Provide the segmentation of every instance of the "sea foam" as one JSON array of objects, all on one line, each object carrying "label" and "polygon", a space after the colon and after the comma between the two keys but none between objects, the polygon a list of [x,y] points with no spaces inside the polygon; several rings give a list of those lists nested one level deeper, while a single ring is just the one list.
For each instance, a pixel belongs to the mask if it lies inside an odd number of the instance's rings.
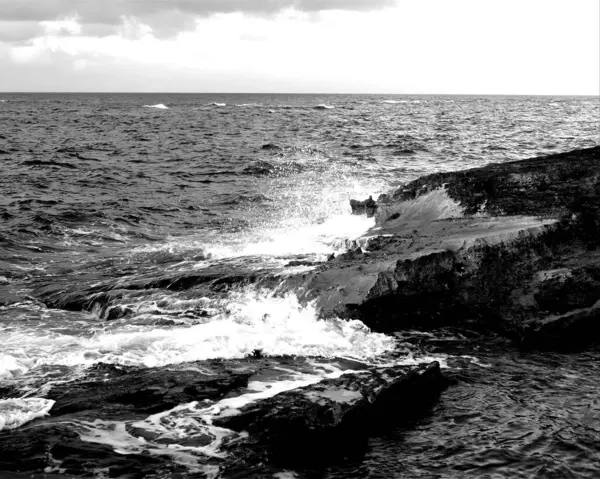
[{"label": "sea foam", "polygon": [[56,401],[40,398],[19,398],[17,399],[6,399],[0,400],[0,431],[13,429],[17,428],[26,423],[40,417],[46,416]]}]

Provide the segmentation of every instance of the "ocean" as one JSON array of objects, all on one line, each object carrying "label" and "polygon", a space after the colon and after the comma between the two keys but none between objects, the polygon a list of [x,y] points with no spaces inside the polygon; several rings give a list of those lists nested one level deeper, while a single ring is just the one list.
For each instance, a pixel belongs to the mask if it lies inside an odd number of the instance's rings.
[{"label": "ocean", "polygon": [[[86,442],[107,446],[120,455],[151,454],[201,477],[218,477],[229,459],[218,447],[230,433],[211,426],[210,418],[256,399],[351,371],[361,365],[414,364],[435,360],[462,380],[445,391],[431,413],[413,425],[372,438],[362,460],[310,470],[282,471],[280,477],[378,478],[383,477],[592,477],[600,468],[600,405],[597,398],[598,348],[570,354],[523,352],[501,339],[444,331],[385,334],[372,331],[355,319],[321,318],[315,304],[302,302],[290,283],[277,280],[311,271],[321,261],[355,246],[374,223],[373,219],[351,214],[349,200],[375,197],[419,176],[597,146],[600,106],[596,97],[190,94],[0,94],[0,437],[22,429],[31,419],[53,413],[47,392],[85,379],[102,364],[128,368],[195,368],[203,374],[227,360],[228,367],[252,356],[275,358],[269,368],[233,401],[178,405],[142,420],[116,408],[107,417],[69,416],[67,425]],[[206,444],[187,444],[182,437],[202,433],[214,438]],[[65,472],[57,460],[38,473]],[[153,432],[141,444],[132,427]],[[104,478],[102,470],[89,466],[86,473]],[[154,477],[179,477],[165,470]]]}]

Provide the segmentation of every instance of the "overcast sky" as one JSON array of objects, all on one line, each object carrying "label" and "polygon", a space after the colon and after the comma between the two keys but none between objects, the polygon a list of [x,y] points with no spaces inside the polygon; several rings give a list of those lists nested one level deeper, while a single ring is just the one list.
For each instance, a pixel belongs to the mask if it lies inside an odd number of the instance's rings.
[{"label": "overcast sky", "polygon": [[516,94],[600,94],[600,2],[596,0],[0,0],[0,91],[309,92]]}]

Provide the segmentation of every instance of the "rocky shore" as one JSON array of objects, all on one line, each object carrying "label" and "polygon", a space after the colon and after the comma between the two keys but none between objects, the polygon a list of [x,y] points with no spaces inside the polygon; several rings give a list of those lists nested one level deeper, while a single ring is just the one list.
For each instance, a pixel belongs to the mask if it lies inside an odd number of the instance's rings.
[{"label": "rocky shore", "polygon": [[525,346],[564,349],[578,347],[597,340],[600,329],[600,164],[600,147],[456,172],[440,173],[420,178],[377,200],[352,201],[355,213],[376,215],[376,225],[353,251],[339,256],[304,278],[302,286],[307,298],[317,299],[324,313],[360,319],[375,330],[388,332],[417,327],[424,329],[442,326],[458,326],[504,334]]},{"label": "rocky shore", "polygon": [[[506,336],[526,348],[573,349],[598,341],[600,321],[600,147],[583,150],[457,172],[441,173],[420,178],[387,195],[351,202],[355,213],[374,216],[377,224],[347,252],[315,265],[313,270],[284,278],[269,271],[208,269],[201,272],[120,282],[117,288],[108,282],[90,282],[74,293],[62,285],[59,279],[32,289],[32,295],[49,307],[78,311],[96,309],[101,321],[113,321],[131,313],[117,301],[163,288],[213,296],[251,283],[299,292],[302,301],[315,301],[323,318],[333,315],[359,319],[375,331],[390,333],[452,327]],[[199,361],[166,367],[138,368],[99,364],[71,381],[56,381],[48,388],[30,387],[53,404],[49,417],[38,418],[15,429],[0,430],[0,471],[29,474],[56,473],[83,476],[103,473],[105,477],[210,477],[218,470],[222,477],[264,477],[285,469],[362,457],[369,437],[385,428],[405,426],[428,411],[451,381],[436,362],[411,366],[378,367],[349,361],[343,367],[344,374],[275,394],[255,390],[257,381],[291,370],[299,371],[319,369],[304,358],[284,357],[264,358],[260,351],[241,360]],[[185,426],[177,436],[158,433],[161,424],[178,424],[181,405],[186,405]],[[8,384],[0,386],[0,407],[13,407],[1,401],[23,398],[23,391]],[[192,472],[182,465],[189,457],[204,463]],[[257,400],[243,401],[237,399],[258,393]],[[214,406],[209,419],[201,405]],[[189,315],[206,316],[206,311],[189,311]],[[97,431],[104,426],[110,441]],[[214,456],[202,456],[210,446]],[[179,453],[185,460],[171,460]],[[52,373],[48,372],[43,379],[52,380]]]}]

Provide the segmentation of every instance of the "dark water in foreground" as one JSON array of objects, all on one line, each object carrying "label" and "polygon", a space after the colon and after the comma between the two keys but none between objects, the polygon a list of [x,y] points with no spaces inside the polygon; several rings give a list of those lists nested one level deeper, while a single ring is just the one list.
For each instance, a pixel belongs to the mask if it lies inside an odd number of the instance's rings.
[{"label": "dark water in foreground", "polygon": [[[54,386],[86,376],[87,368],[99,362],[139,367],[170,367],[198,360],[243,358],[257,348],[269,355],[294,355],[300,358],[322,358],[310,373],[304,365],[253,383],[254,390],[283,389],[341,374],[345,357],[372,365],[386,363],[390,351],[405,350],[407,363],[439,359],[459,381],[444,393],[432,413],[408,429],[391,431],[371,440],[364,460],[313,473],[324,477],[597,477],[600,473],[600,407],[597,402],[598,350],[574,354],[521,353],[502,342],[488,338],[466,338],[445,332],[401,339],[371,332],[358,322],[319,319],[313,304],[300,304],[293,290],[249,286],[209,291],[198,277],[227,282],[224,278],[268,275],[285,277],[311,269],[306,263],[324,261],[331,252],[343,250],[372,225],[371,220],[350,215],[348,200],[381,193],[422,175],[598,145],[599,107],[597,98],[327,96],[297,95],[5,95],[0,98],[0,382],[18,389],[23,400],[20,417],[0,401],[0,435],[37,412],[25,399],[42,398]],[[107,444],[127,454],[140,450],[132,435],[111,433],[128,422],[116,414],[112,423],[73,424],[89,441]],[[151,447],[199,477],[218,477],[219,466],[205,467],[207,454],[218,454],[218,441],[208,448],[181,447],[176,453],[157,443]],[[178,437],[181,418],[173,416],[171,428],[160,433]],[[276,477],[302,477],[307,471],[283,472]],[[157,425],[149,418],[143,426],[150,430]],[[216,405],[202,415],[218,414]]]},{"label": "dark water in foreground", "polygon": [[326,477],[345,478],[379,477],[434,478],[456,477],[475,478],[565,478],[598,477],[600,469],[600,405],[598,382],[600,350],[596,349],[576,354],[536,353],[521,352],[500,341],[480,338],[466,339],[443,343],[442,349],[456,357],[466,354],[477,357],[481,366],[464,364],[460,370],[453,370],[458,382],[445,391],[430,415],[416,422],[412,428],[392,431],[369,441],[369,451],[361,464],[332,471]]}]

